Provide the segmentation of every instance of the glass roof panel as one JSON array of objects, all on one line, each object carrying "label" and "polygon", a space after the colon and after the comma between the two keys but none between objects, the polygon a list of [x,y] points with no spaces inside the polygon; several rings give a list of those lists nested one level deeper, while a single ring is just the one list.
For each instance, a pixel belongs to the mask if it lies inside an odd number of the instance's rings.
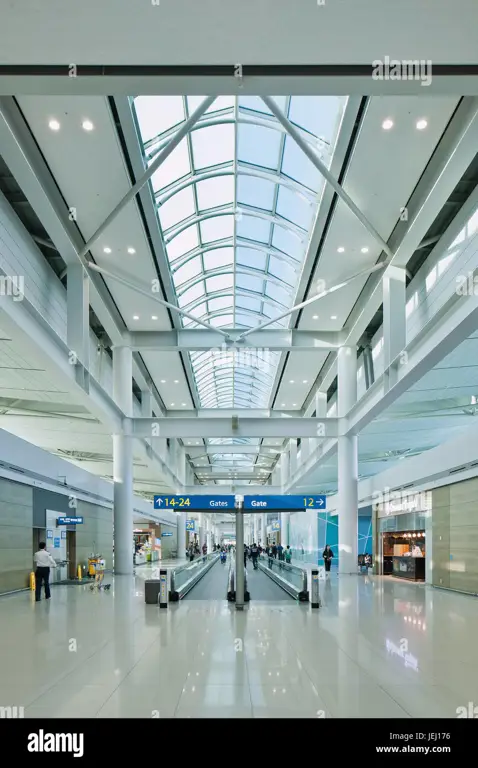
[{"label": "glass roof panel", "polygon": [[[191,315],[218,328],[255,328],[268,318],[272,320],[271,328],[288,328],[291,319],[274,320],[280,313],[293,306],[300,272],[304,261],[323,186],[323,177],[279,124],[258,96],[220,96],[153,175],[150,182],[156,197],[160,230],[164,238],[179,307],[186,307]],[[214,408],[268,408],[282,353],[271,353],[265,359],[220,350],[189,353],[200,405]],[[332,96],[294,97],[276,97],[276,102],[326,164],[330,164],[346,99]],[[133,101],[144,148],[145,162],[151,163],[157,152],[204,99],[199,96],[141,97]],[[219,453],[210,457],[212,465],[252,466],[256,456],[244,457]],[[208,441],[218,445],[231,442],[259,446],[259,440],[239,438]],[[195,321],[182,317],[183,328],[199,327]],[[185,227],[176,237],[173,229]]]},{"label": "glass roof panel", "polygon": [[234,199],[234,190],[235,186],[234,175],[229,175],[219,176],[199,181],[196,185],[199,212],[212,208],[232,203]]},{"label": "glass roof panel", "polygon": [[238,265],[240,264],[260,270],[265,271],[266,267],[266,257],[265,253],[250,248],[238,247],[236,249],[236,257]]},{"label": "glass roof panel", "polygon": [[167,246],[167,252],[169,260],[172,261],[197,247],[199,243],[198,230],[197,225],[194,224],[175,236]]},{"label": "glass roof panel", "polygon": [[234,144],[235,134],[234,125],[230,124],[213,125],[206,128],[196,130],[191,134],[192,138],[192,144],[194,167],[198,170],[217,165],[233,160],[234,156]]},{"label": "glass roof panel", "polygon": [[[183,139],[180,143],[171,153],[162,164],[154,173],[151,179],[153,190],[156,192],[168,186],[178,179],[188,175],[191,171],[191,167],[189,157],[187,140]],[[152,159],[149,164],[153,163]]]},{"label": "glass roof panel", "polygon": [[208,271],[229,265],[233,266],[234,258],[234,252],[233,248],[216,248],[216,249],[203,253],[204,269]]},{"label": "glass roof panel", "polygon": [[285,187],[281,186],[278,193],[277,205],[276,210],[279,215],[292,222],[304,229],[309,230],[313,217],[316,212],[316,205],[311,201],[299,193]]},{"label": "glass roof panel", "polygon": [[160,221],[163,231],[168,229],[194,214],[195,210],[195,206],[193,189],[190,185],[173,196],[162,205],[159,210]]},{"label": "glass roof panel", "polygon": [[203,243],[208,243],[212,242],[233,236],[234,230],[234,217],[232,216],[216,216],[200,222],[201,238]]},{"label": "glass roof panel", "polygon": [[174,281],[175,285],[179,287],[185,282],[199,275],[202,271],[202,265],[199,256],[189,260],[173,274]]},{"label": "glass roof panel", "polygon": [[280,131],[270,128],[257,125],[241,124],[238,131],[238,160],[243,162],[276,170],[278,169],[280,156],[282,135]]},{"label": "glass roof panel", "polygon": [[237,180],[237,197],[238,203],[240,203],[270,211],[272,211],[274,203],[274,198],[277,185],[271,181],[259,177],[251,176],[240,173]]},{"label": "glass roof panel", "polygon": [[271,224],[269,221],[248,215],[243,212],[238,215],[238,218],[236,230],[237,236],[263,243],[268,243],[270,238]]}]

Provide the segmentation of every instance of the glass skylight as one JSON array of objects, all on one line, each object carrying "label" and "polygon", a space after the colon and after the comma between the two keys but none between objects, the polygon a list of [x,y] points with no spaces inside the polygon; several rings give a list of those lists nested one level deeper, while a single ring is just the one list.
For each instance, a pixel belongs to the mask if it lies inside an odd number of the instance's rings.
[{"label": "glass skylight", "polygon": [[[323,177],[273,116],[259,97],[224,97],[218,98],[153,176],[151,182],[179,307],[216,328],[252,328],[292,307],[324,183]],[[268,408],[281,353],[269,353],[264,360],[224,349],[190,354],[201,408]],[[275,97],[278,106],[298,128],[325,164],[329,167],[346,99],[337,97],[321,96]],[[142,96],[135,99],[134,106],[144,148],[145,160],[149,164],[201,102],[204,97]],[[255,454],[220,454],[212,456],[215,466],[253,465]],[[199,327],[193,319],[183,318],[184,328]],[[289,322],[285,319],[274,323],[271,328],[286,328]]]}]

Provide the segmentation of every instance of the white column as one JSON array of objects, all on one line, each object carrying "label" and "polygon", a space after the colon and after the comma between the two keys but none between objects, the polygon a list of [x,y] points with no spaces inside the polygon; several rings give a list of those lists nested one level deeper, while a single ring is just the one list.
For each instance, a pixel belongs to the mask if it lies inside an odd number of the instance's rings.
[{"label": "white column", "polygon": [[177,515],[177,556],[182,559],[185,557],[186,545],[186,515],[180,511]]},{"label": "white column", "polygon": [[[116,433],[113,437],[114,510],[114,569],[116,574],[131,575],[133,571],[133,453],[132,438]],[[132,416],[132,353],[130,348],[124,347],[113,347],[113,392],[114,400],[126,416]]]},{"label": "white column", "polygon": [[[357,436],[345,437],[340,436],[338,440],[338,500],[339,538],[339,573],[344,574],[357,574],[358,506],[358,477]],[[338,351],[338,416],[342,417],[346,415],[356,401],[357,393],[357,356],[355,347],[341,347]]]},{"label": "white column", "polygon": [[89,279],[83,266],[79,263],[67,267],[67,342],[70,353],[69,360],[75,366],[76,382],[89,392],[89,370],[90,366],[89,357],[90,346],[89,303]]},{"label": "white column", "polygon": [[289,535],[290,513],[288,512],[281,512],[281,544],[285,549],[289,544]]},{"label": "white column", "polygon": [[261,516],[261,545],[265,547],[267,540],[267,516],[264,512]]},{"label": "white column", "polygon": [[212,533],[211,526],[212,528],[212,523],[211,519],[207,518],[206,521],[206,541],[208,554],[212,551]]},{"label": "white column", "polygon": [[297,438],[292,438],[289,442],[289,474],[291,478],[297,470]]},{"label": "white column", "polygon": [[289,451],[284,451],[280,457],[281,481],[281,486],[284,487],[287,483],[289,479]]},{"label": "white column", "polygon": [[[406,273],[404,269],[389,267],[386,271],[382,281],[383,293],[383,351],[384,373],[388,370],[393,361],[398,357],[406,345]],[[389,386],[393,386],[394,382],[393,371],[392,378],[386,376]]]}]

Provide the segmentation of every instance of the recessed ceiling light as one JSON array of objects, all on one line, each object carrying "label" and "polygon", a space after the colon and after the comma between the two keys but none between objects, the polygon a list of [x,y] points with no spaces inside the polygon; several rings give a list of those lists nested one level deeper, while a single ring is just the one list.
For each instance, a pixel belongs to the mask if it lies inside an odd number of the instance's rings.
[{"label": "recessed ceiling light", "polygon": [[336,318],[338,317],[334,315],[329,319],[334,320],[338,319]]},{"label": "recessed ceiling light", "polygon": [[91,131],[94,129],[94,125],[93,124],[90,120],[86,119],[85,119],[82,124],[82,128],[86,131]]},{"label": "recessed ceiling light", "polygon": [[104,253],[109,254],[112,252],[110,247],[106,247],[103,249]]},{"label": "recessed ceiling light", "polygon": [[161,380],[160,384],[161,383],[163,384],[166,383],[166,380]]},{"label": "recessed ceiling light", "polygon": [[174,407],[176,405],[173,403],[171,403],[171,407]]},{"label": "recessed ceiling light", "polygon": [[132,247],[128,247],[127,252],[132,255],[136,253],[135,249]]},{"label": "recessed ceiling light", "polygon": [[55,119],[53,119],[49,121],[49,128],[54,131],[58,131],[60,128],[60,123]]},{"label": "recessed ceiling light", "polygon": [[393,126],[394,124],[392,119],[388,118],[384,120],[382,124],[382,128],[385,130],[390,130]]},{"label": "recessed ceiling light", "polygon": [[293,384],[295,383],[294,380],[289,380],[291,381],[288,383]]},{"label": "recessed ceiling light", "polygon": [[427,127],[428,123],[426,119],[421,119],[417,121],[416,126],[417,130],[423,130]]},{"label": "recessed ceiling light", "polygon": [[369,249],[368,247],[363,247],[362,249],[361,247],[361,252],[365,254],[366,253],[368,253]]},{"label": "recessed ceiling light", "polygon": [[139,316],[135,315],[133,316],[133,320],[139,320]]},{"label": "recessed ceiling light", "polygon": [[176,384],[180,382],[178,380],[174,380],[175,385]]},{"label": "recessed ceiling light", "polygon": [[152,320],[156,320],[159,318],[155,315],[152,315],[151,318]]},{"label": "recessed ceiling light", "polygon": [[345,250],[345,248],[341,246],[337,248],[337,252],[339,253],[343,253]]},{"label": "recessed ceiling light", "polygon": [[307,384],[309,382],[307,380],[303,380],[303,384]]},{"label": "recessed ceiling light", "polygon": [[285,407],[285,403],[283,403],[282,402],[281,407]]},{"label": "recessed ceiling light", "polygon": [[183,403],[181,404],[183,408],[184,407],[186,406],[186,403]]},{"label": "recessed ceiling light", "polygon": [[298,405],[295,403],[292,404],[294,408],[295,407]]},{"label": "recessed ceiling light", "polygon": [[313,318],[315,320],[319,319],[319,316],[318,315],[314,315]]}]

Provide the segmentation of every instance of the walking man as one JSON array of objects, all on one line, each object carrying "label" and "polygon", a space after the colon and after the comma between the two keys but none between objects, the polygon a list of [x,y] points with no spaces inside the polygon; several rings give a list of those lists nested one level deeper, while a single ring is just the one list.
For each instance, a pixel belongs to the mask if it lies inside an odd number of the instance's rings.
[{"label": "walking man", "polygon": [[39,542],[39,549],[34,555],[34,562],[36,567],[35,576],[35,599],[37,602],[41,600],[41,588],[43,583],[44,585],[45,597],[47,600],[51,598],[49,580],[50,572],[50,567],[56,567],[57,564],[50,554],[46,551],[46,544],[43,542]]}]

